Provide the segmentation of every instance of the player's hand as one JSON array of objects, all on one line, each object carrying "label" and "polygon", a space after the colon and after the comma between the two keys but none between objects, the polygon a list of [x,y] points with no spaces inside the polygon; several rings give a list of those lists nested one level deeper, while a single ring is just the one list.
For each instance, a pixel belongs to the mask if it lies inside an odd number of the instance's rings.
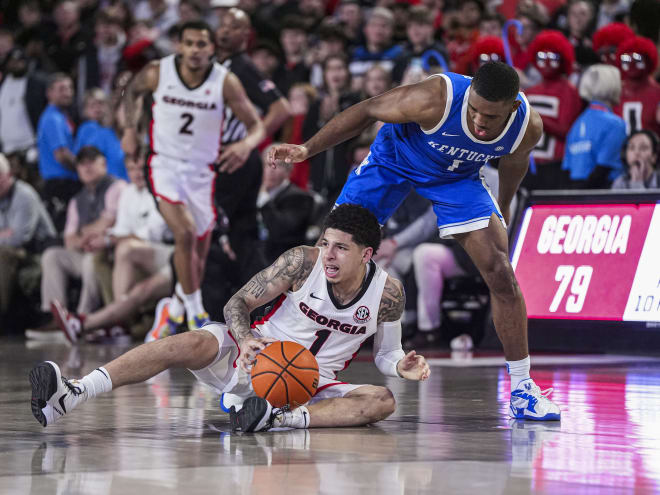
[{"label": "player's hand", "polygon": [[240,366],[242,370],[249,373],[251,367],[255,361],[258,353],[260,352],[269,344],[277,340],[267,337],[255,338],[254,336],[240,341],[240,356],[238,360]]},{"label": "player's hand", "polygon": [[275,168],[280,160],[286,163],[296,163],[301,162],[307,159],[309,154],[307,148],[301,145],[286,144],[282,144],[271,147],[268,153],[267,160],[268,165]]},{"label": "player's hand", "polygon": [[238,141],[223,148],[217,160],[219,167],[219,171],[225,173],[225,172],[230,174],[242,167],[248,158],[252,150],[244,141]]},{"label": "player's hand", "polygon": [[386,239],[382,240],[377,253],[373,258],[373,259],[386,269],[390,265],[396,253],[397,249],[397,244],[395,240],[391,238]]},{"label": "player's hand", "polygon": [[128,156],[132,156],[136,154],[138,148],[138,144],[137,129],[130,127],[124,129],[121,141],[121,147],[124,152]]},{"label": "player's hand", "polygon": [[397,370],[402,377],[411,380],[425,381],[430,375],[430,368],[424,357],[416,354],[415,350],[409,352],[406,356],[397,363]]}]

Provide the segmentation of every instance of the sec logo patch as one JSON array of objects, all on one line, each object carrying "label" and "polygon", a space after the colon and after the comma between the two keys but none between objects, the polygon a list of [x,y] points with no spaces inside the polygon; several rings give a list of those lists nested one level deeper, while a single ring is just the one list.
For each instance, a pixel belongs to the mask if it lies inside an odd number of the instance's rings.
[{"label": "sec logo patch", "polygon": [[357,323],[362,324],[370,320],[370,313],[368,307],[364,306],[359,306],[353,316],[354,321]]}]

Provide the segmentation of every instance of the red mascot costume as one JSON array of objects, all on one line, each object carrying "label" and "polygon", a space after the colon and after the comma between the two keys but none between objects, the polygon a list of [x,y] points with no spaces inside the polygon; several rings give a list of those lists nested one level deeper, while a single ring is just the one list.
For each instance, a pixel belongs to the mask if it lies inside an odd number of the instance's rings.
[{"label": "red mascot costume", "polygon": [[617,50],[621,43],[627,40],[635,37],[633,30],[625,24],[621,23],[611,23],[598,30],[593,36],[592,43],[593,49],[599,57],[602,63],[619,66],[617,58]]},{"label": "red mascot costume", "polygon": [[487,62],[494,61],[505,61],[505,55],[503,42],[500,38],[491,36],[486,36],[478,39],[472,47],[471,68],[471,73],[474,74],[480,66]]},{"label": "red mascot costume", "polygon": [[543,137],[532,153],[537,166],[537,177],[528,174],[527,187],[547,189],[563,187],[563,175],[560,168],[563,156],[566,136],[571,126],[582,110],[583,104],[575,87],[569,83],[568,76],[572,73],[575,60],[574,48],[568,39],[559,31],[544,30],[535,38],[530,47],[532,62],[543,78],[542,82],[526,90],[525,93],[529,102],[542,118],[544,129]]},{"label": "red mascot costume", "polygon": [[616,53],[622,77],[622,91],[620,104],[613,109],[615,113],[623,118],[626,122],[628,135],[635,130],[645,129],[660,134],[660,115],[659,111],[660,99],[660,85],[653,79],[652,75],[656,70],[658,62],[657,48],[650,39],[642,37],[634,37],[623,42]]}]

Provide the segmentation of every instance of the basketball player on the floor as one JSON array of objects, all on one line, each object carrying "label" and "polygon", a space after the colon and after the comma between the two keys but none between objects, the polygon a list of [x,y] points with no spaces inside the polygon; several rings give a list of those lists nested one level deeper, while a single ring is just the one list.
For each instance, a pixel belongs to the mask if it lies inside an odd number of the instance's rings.
[{"label": "basketball player on the floor", "polygon": [[[547,398],[549,391],[542,392],[530,377],[530,362],[527,338],[527,320],[525,303],[509,259],[505,220],[509,220],[510,204],[528,168],[530,153],[541,137],[543,128],[541,118],[519,91],[519,80],[516,71],[502,62],[489,62],[480,67],[473,78],[451,73],[436,75],[416,84],[402,86],[353,106],[336,116],[304,145],[283,144],[269,151],[269,161],[299,162],[354,136],[377,120],[386,123],[380,130],[367,157],[349,177],[336,203],[357,203],[371,210],[383,225],[412,188],[433,203],[441,237],[454,236],[471,257],[489,287],[495,328],[503,346],[511,384],[510,415],[518,419],[559,420],[560,408]],[[480,169],[486,162],[499,158],[499,208],[480,176]]]},{"label": "basketball player on the floor", "polygon": [[[122,140],[122,146],[127,154],[134,154],[138,144],[136,107],[140,95],[151,92],[153,99],[150,139],[151,152],[147,162],[147,175],[152,193],[157,199],[160,212],[173,233],[175,241],[174,264],[178,282],[170,303],[158,306],[169,313],[167,318],[156,314],[156,321],[163,321],[162,335],[173,331],[182,323],[185,310],[189,329],[198,328],[208,321],[208,315],[203,306],[200,287],[216,216],[214,197],[215,164],[219,164],[219,170],[231,173],[241,167],[251,152],[264,138],[264,127],[238,79],[224,67],[212,61],[215,49],[213,33],[208,25],[197,20],[181,25],[177,53],[151,63],[138,73],[126,90],[124,101],[127,125]],[[248,134],[240,141],[221,147],[221,131],[225,104],[245,125]]]},{"label": "basketball player on the floor", "polygon": [[[379,247],[381,235],[378,221],[367,209],[353,205],[343,205],[331,212],[326,219],[319,247],[298,246],[282,254],[274,264],[255,275],[224,307],[227,324],[211,323],[198,330],[171,336],[139,346],[79,380],[69,380],[61,376],[59,367],[53,362],[42,362],[30,372],[33,414],[44,427],[51,424],[88,399],[121,386],[144,381],[167,369],[178,367],[188,368],[199,380],[223,394],[223,410],[226,405],[225,396],[231,394],[231,403],[240,411],[234,417],[245,432],[284,426],[297,428],[364,425],[384,419],[395,410],[395,400],[389,389],[381,386],[348,384],[337,380],[336,373],[346,367],[367,338],[375,334],[374,347],[375,364],[384,375],[415,380],[426,380],[431,372],[424,358],[412,351],[405,355],[401,348],[401,315],[406,301],[401,282],[390,277],[370,259]],[[319,367],[320,378],[317,392],[308,404],[294,409],[273,409],[264,399],[254,396],[248,371],[258,352],[275,339],[297,341],[315,354]],[[280,296],[269,317],[250,327],[250,311]]]}]

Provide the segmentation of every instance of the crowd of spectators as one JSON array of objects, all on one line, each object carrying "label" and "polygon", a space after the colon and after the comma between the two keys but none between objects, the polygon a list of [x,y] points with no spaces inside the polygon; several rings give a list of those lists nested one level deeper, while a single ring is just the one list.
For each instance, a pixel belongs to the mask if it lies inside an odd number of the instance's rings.
[{"label": "crowd of spectators", "polygon": [[[0,0],[0,328],[12,325],[11,301],[19,296],[43,311],[28,322],[52,328],[51,302],[68,305],[88,320],[87,328],[107,328],[120,325],[170,291],[173,280],[167,234],[141,174],[145,153],[126,157],[120,145],[123,125],[122,92],[134,74],[149,62],[176,51],[179,24],[196,18],[206,21],[215,31],[218,61],[236,73],[266,125],[269,136],[260,151],[275,141],[302,143],[345,108],[402,84],[411,84],[446,70],[470,75],[485,61],[507,59],[517,70],[530,103],[543,118],[544,135],[533,154],[534,164],[522,185],[529,189],[657,189],[659,177],[660,86],[657,80],[660,0],[313,0],[59,0]],[[215,198],[228,217],[215,234],[207,271],[215,275],[203,285],[204,298],[214,301],[211,317],[221,319],[220,308],[230,293],[284,249],[302,242],[314,243],[317,223],[334,203],[350,171],[363,161],[380,126],[377,122],[359,136],[291,168],[265,169],[257,151],[233,177],[219,173]],[[415,292],[415,274],[420,289],[417,306],[410,297],[407,322],[435,332],[441,324],[436,301],[441,301],[442,277],[464,276],[473,272],[454,244],[422,244],[434,236],[432,213],[423,199],[411,197],[387,225],[379,259]],[[238,139],[245,130],[227,114],[222,144]],[[142,126],[148,128],[150,101],[142,101]],[[443,275],[433,280],[423,277],[436,270]]]}]

